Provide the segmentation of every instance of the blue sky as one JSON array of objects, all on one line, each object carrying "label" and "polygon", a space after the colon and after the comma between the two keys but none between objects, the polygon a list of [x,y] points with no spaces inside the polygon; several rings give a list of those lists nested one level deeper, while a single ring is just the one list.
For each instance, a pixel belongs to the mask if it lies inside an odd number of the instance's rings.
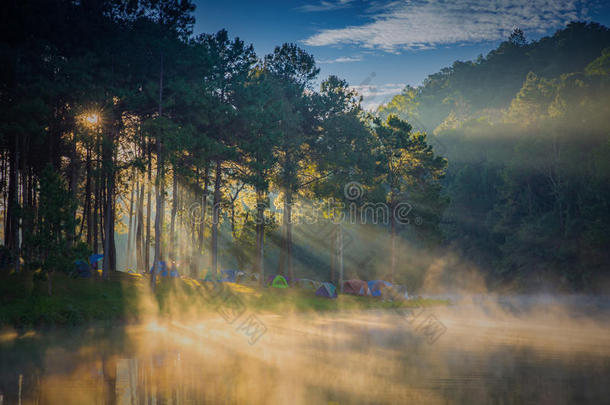
[{"label": "blue sky", "polygon": [[419,85],[426,77],[457,60],[470,60],[493,49],[516,27],[522,28],[528,39],[536,39],[552,33],[572,20],[592,20],[610,27],[610,4],[604,1],[558,0],[391,0],[384,1],[338,0],[265,1],[240,0],[230,1],[193,0],[197,3],[195,33],[213,32],[226,28],[231,36],[238,36],[247,43],[252,43],[259,57],[269,53],[277,45],[287,42],[294,42],[314,55],[321,69],[320,79],[334,74],[345,79],[365,96],[364,105],[370,109],[386,101],[408,84]]}]

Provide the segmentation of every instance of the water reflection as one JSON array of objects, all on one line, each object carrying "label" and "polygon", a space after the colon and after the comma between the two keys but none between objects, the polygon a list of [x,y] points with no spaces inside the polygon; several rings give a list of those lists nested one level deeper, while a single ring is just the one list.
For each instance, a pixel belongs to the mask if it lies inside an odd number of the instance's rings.
[{"label": "water reflection", "polygon": [[17,338],[0,339],[0,404],[242,404],[337,404],[456,403],[460,404],[517,403],[602,403],[609,397],[610,349],[606,319],[565,316],[564,310],[520,313],[464,305],[437,309],[433,312],[447,327],[446,333],[433,344],[412,328],[405,314],[376,312],[315,315],[262,315],[268,328],[265,338],[252,345],[234,328],[219,317],[196,321],[152,323],[124,328],[97,328],[46,333]]}]

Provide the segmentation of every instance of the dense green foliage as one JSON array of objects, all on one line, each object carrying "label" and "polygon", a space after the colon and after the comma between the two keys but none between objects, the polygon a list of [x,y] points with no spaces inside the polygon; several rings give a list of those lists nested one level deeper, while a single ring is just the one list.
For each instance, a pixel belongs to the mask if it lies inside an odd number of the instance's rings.
[{"label": "dense green foliage", "polygon": [[[434,154],[425,136],[397,117],[380,120],[363,112],[358,95],[341,79],[333,76],[321,81],[319,92],[314,85],[319,73],[314,57],[293,43],[277,46],[271,54],[258,58],[252,46],[222,30],[214,34],[192,35],[194,5],[188,0],[88,1],[56,1],[11,2],[2,25],[0,87],[0,163],[3,233],[2,268],[35,272],[42,268],[52,294],[52,271],[72,272],[76,258],[86,261],[87,253],[103,253],[102,278],[109,279],[114,269],[150,273],[152,288],[162,260],[186,275],[200,278],[233,265],[258,275],[261,284],[271,272],[286,274],[290,280],[313,271],[316,278],[337,281],[343,274],[343,255],[349,255],[348,246],[340,241],[324,262],[305,246],[294,245],[292,221],[299,220],[292,210],[297,204],[317,204],[344,199],[344,185],[355,181],[368,192],[355,209],[364,210],[366,202],[395,205],[412,200],[425,210],[426,225],[419,227],[428,244],[440,243],[438,222],[446,203],[439,193],[446,162]],[[387,221],[379,224],[394,240],[406,237],[405,229]],[[408,269],[392,267],[391,278],[403,279]],[[325,209],[315,220],[327,223],[331,209]],[[336,275],[331,269],[336,262],[341,269]],[[380,258],[390,252],[376,251]],[[372,268],[366,277],[376,276]]]},{"label": "dense green foliage", "polygon": [[[471,62],[459,62],[430,76],[419,88],[408,87],[374,115],[363,112],[359,95],[343,80],[332,75],[315,87],[319,72],[314,57],[294,44],[283,44],[260,58],[248,44],[222,30],[214,34],[192,35],[194,5],[189,1],[162,0],[12,2],[3,16],[0,47],[0,162],[3,244],[0,261],[4,269],[34,271],[47,281],[50,295],[54,271],[72,272],[74,259],[104,252],[102,277],[108,279],[113,270],[152,271],[152,288],[162,260],[195,278],[234,266],[258,275],[262,284],[269,274],[282,273],[292,280],[304,276],[337,282],[352,277],[385,278],[417,287],[439,248],[450,247],[485,271],[491,281],[529,283],[552,279],[567,287],[589,287],[608,271],[609,180],[608,73],[610,30],[596,23],[572,23],[552,36],[529,43],[519,29],[486,56]],[[335,221],[349,214],[349,224]]]},{"label": "dense green foliage", "polygon": [[515,281],[522,285],[537,288],[544,282],[552,281],[565,287],[602,287],[598,282],[608,275],[610,260],[607,248],[610,244],[606,229],[610,226],[610,173],[608,165],[610,161],[610,84],[608,62],[609,30],[597,24],[572,23],[552,36],[528,44],[518,32],[485,57],[473,62],[456,62],[452,67],[430,76],[419,89],[408,88],[379,110],[382,115],[392,112],[423,127],[434,129],[433,143],[437,151],[448,159],[449,165],[443,186],[451,202],[444,215],[443,230],[448,243],[489,275],[491,281]]}]

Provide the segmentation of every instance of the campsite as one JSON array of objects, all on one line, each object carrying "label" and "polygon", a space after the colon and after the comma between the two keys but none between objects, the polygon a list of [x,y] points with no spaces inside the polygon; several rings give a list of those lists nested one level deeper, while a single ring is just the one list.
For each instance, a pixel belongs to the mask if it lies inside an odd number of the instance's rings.
[{"label": "campsite", "polygon": [[602,404],[610,397],[610,2],[584,0],[462,0],[313,0],[258,2],[243,0],[6,0],[0,4],[0,405],[433,404]]}]

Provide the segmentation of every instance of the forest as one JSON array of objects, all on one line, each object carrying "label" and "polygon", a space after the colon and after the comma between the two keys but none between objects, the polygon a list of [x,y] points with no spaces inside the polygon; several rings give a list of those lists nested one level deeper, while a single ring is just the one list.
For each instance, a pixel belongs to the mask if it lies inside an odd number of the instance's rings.
[{"label": "forest", "polygon": [[[279,44],[270,55],[256,55],[253,46],[225,31],[193,36],[194,6],[190,1],[149,0],[129,1],[102,0],[73,2],[10,2],[2,18],[0,101],[0,200],[2,228],[1,268],[37,272],[52,293],[52,274],[72,271],[74,260],[103,252],[103,279],[115,270],[146,273],[165,260],[184,274],[200,278],[229,267],[257,274],[261,284],[269,274],[325,279],[334,283],[350,275],[364,278],[378,276],[418,286],[424,270],[434,258],[453,251],[482,271],[489,285],[534,289],[548,282],[565,289],[589,289],[608,274],[610,170],[609,106],[610,32],[600,24],[575,22],[551,36],[529,42],[519,28],[487,56],[453,65],[429,76],[420,87],[409,87],[373,113],[362,108],[360,95],[339,77],[320,78],[314,57],[293,43]],[[354,212],[362,222],[356,225],[336,220]],[[379,207],[386,207],[390,215],[378,224]]]},{"label": "forest", "polygon": [[[568,0],[439,1],[423,0],[261,2],[184,0],[5,0],[0,4],[0,405],[315,404],[604,404],[610,396],[610,34],[609,23],[610,5]],[[375,70],[362,82],[357,75]]]},{"label": "forest", "polygon": [[[292,207],[301,201],[316,202],[315,219],[340,229],[331,219],[349,201],[362,210],[367,200],[398,208],[409,186],[413,201],[435,202],[439,207],[426,213],[428,220],[418,231],[435,241],[442,207],[439,182],[447,162],[426,143],[426,134],[412,131],[411,125],[393,116],[383,121],[361,109],[360,98],[342,79],[332,76],[322,81],[318,90],[313,87],[319,71],[312,56],[294,44],[278,45],[273,53],[258,58],[251,46],[222,32],[192,36],[193,6],[190,2],[146,1],[129,3],[106,1],[79,3],[61,2],[59,7],[31,3],[15,4],[3,27],[2,147],[3,267],[41,270],[52,291],[52,273],[71,271],[74,261],[93,253],[103,253],[103,277],[116,270],[144,273],[164,260],[179,268],[182,274],[202,277],[208,272],[218,274],[221,254],[224,262],[258,273],[263,283],[267,258],[274,263],[270,272],[294,277],[292,226]],[[339,279],[333,271],[340,248],[328,252],[325,278]],[[368,193],[353,201],[343,190],[350,181]],[[387,231],[394,239],[401,228],[391,215]]]},{"label": "forest", "polygon": [[553,35],[528,42],[523,31],[516,29],[509,38],[486,56],[467,62],[457,61],[451,66],[429,76],[420,88],[406,87],[403,92],[378,109],[381,119],[393,114],[428,132],[436,152],[448,159],[448,169],[442,181],[443,195],[450,198],[440,226],[445,243],[482,269],[492,284],[515,283],[522,288],[540,288],[551,280],[554,284],[579,289],[597,288],[608,275],[610,210],[608,204],[610,193],[610,108],[610,30],[597,23],[573,22]]}]

